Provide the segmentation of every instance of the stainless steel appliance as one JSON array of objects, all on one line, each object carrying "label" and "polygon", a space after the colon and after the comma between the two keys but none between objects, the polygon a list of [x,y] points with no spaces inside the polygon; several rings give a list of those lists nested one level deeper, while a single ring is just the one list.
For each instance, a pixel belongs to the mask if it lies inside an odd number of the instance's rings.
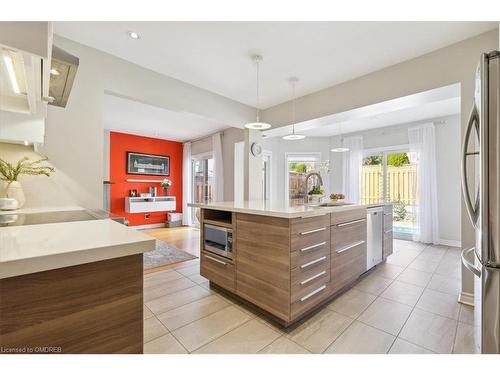
[{"label": "stainless steel appliance", "polygon": [[204,233],[203,231],[204,239],[204,250],[226,257],[232,259],[232,245],[233,241],[232,234],[232,229],[221,226],[209,224],[204,224]]},{"label": "stainless steel appliance", "polygon": [[500,353],[500,208],[500,125],[499,118],[500,92],[500,52],[494,51],[482,56],[476,74],[476,85],[474,105],[470,117],[464,139],[462,163],[462,189],[469,217],[475,229],[476,238],[475,246],[462,252],[462,262],[475,276],[474,300],[475,298],[476,350],[485,353]]},{"label": "stainless steel appliance", "polygon": [[367,211],[367,262],[366,269],[368,270],[375,266],[381,262],[383,258],[383,242],[383,206],[378,207],[370,208]]}]

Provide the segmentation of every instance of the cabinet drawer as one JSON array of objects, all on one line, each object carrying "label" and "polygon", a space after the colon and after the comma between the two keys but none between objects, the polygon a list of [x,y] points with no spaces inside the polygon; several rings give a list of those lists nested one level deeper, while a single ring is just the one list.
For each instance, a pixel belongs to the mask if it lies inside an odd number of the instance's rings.
[{"label": "cabinet drawer", "polygon": [[332,251],[336,251],[345,250],[345,248],[362,241],[366,241],[367,233],[367,227],[366,218],[362,218],[347,222],[338,224],[332,227],[331,234],[331,247]]},{"label": "cabinet drawer", "polygon": [[356,209],[348,209],[344,211],[336,212],[332,213],[331,216],[331,225],[336,225],[342,223],[348,222],[363,218],[366,219],[367,211],[366,213],[366,208],[358,208]]},{"label": "cabinet drawer", "polygon": [[292,251],[291,256],[291,268],[293,269],[314,260],[322,256],[330,256],[330,239],[323,237],[319,238],[307,246],[302,247],[298,250]]},{"label": "cabinet drawer", "polygon": [[318,285],[310,291],[304,292],[291,304],[291,320],[295,319],[306,313],[307,311],[312,309],[316,307],[321,301],[325,299],[331,295],[330,283],[326,282]]},{"label": "cabinet drawer", "polygon": [[330,242],[330,225],[319,227],[324,229],[304,235],[296,234],[291,236],[291,251],[301,251],[305,253],[315,248],[316,246],[325,242],[329,244]]},{"label": "cabinet drawer", "polygon": [[393,209],[393,204],[385,204],[384,207],[384,214],[389,213],[391,213],[392,215]]},{"label": "cabinet drawer", "polygon": [[334,262],[332,257],[331,279],[331,283],[333,288],[332,292],[335,292],[354,281],[362,274],[366,271],[366,248],[362,254],[355,253],[356,256],[352,256],[344,259],[340,262]]},{"label": "cabinet drawer", "polygon": [[307,294],[324,284],[330,281],[330,264],[328,263],[313,268],[305,272],[296,272],[292,274],[292,278],[291,299],[292,303],[298,300]]},{"label": "cabinet drawer", "polygon": [[303,237],[307,238],[308,237],[318,233],[323,232],[328,230],[330,225],[330,213],[325,215],[317,216],[306,218],[299,218],[291,220],[291,230],[292,240],[294,236]]},{"label": "cabinet drawer", "polygon": [[200,260],[200,274],[216,284],[230,291],[235,291],[235,269],[234,265],[226,259],[210,253],[202,252]]},{"label": "cabinet drawer", "polygon": [[326,268],[330,267],[330,252],[325,250],[325,251],[315,254],[314,256],[307,259],[303,259],[298,263],[296,267],[292,269],[291,273],[292,279],[297,275],[307,273],[311,270],[320,267]]},{"label": "cabinet drawer", "polygon": [[384,213],[384,230],[391,229],[393,225],[393,216],[392,212],[388,213]]}]

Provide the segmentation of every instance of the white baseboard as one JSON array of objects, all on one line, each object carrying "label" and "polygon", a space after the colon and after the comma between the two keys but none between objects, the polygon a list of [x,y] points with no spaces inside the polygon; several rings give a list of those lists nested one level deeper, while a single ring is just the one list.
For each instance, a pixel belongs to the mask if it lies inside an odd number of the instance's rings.
[{"label": "white baseboard", "polygon": [[458,299],[458,303],[459,302],[466,305],[473,306],[474,306],[474,294],[465,292],[460,292]]},{"label": "white baseboard", "polygon": [[139,230],[148,229],[161,228],[165,228],[165,223],[158,223],[154,224],[149,224],[141,225],[129,226],[132,228]]},{"label": "white baseboard", "polygon": [[439,240],[438,239],[439,243],[441,245],[456,247],[462,248],[461,247],[461,241],[452,240],[440,239]]}]

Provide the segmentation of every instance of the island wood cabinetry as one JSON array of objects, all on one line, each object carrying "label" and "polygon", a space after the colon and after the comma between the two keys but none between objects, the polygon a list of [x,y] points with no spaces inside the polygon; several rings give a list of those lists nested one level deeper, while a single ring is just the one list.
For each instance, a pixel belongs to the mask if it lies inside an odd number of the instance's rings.
[{"label": "island wood cabinetry", "polygon": [[216,210],[201,209],[201,224],[203,229],[204,217],[212,225],[217,222],[213,217],[221,216],[221,225],[230,225],[233,231],[233,247],[232,258],[224,257],[205,250],[203,234],[201,240],[201,274],[214,284],[257,306],[270,314],[286,326],[300,319],[356,280],[366,269],[366,208],[356,208],[304,218],[286,218],[233,212],[229,223],[227,215],[218,215]]},{"label": "island wood cabinetry", "polygon": [[383,258],[385,261],[387,257],[393,253],[393,204],[385,204],[384,207],[384,221],[383,219],[384,224],[383,228],[384,232],[383,235]]}]

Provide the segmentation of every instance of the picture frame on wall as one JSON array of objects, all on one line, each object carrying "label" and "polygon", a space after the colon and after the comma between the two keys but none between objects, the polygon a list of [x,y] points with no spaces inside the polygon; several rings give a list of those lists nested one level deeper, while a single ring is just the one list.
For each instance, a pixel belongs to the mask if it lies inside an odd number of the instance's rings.
[{"label": "picture frame on wall", "polygon": [[150,154],[146,154],[134,152],[127,152],[127,173],[130,174],[146,175],[163,176],[170,176],[170,160],[169,156],[156,155]]}]

